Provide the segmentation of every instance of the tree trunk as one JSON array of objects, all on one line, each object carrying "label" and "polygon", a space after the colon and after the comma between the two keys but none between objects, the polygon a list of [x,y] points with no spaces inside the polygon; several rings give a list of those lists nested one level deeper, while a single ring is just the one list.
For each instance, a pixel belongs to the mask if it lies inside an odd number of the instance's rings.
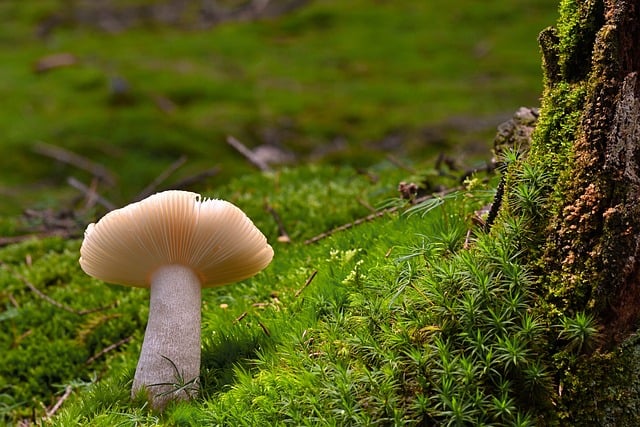
[{"label": "tree trunk", "polygon": [[[573,358],[556,359],[560,417],[575,425],[640,425],[640,339],[634,338],[640,320],[640,0],[561,0],[560,18],[556,27],[544,30],[540,35],[545,75],[545,88],[540,116],[525,163],[542,166],[546,172],[545,202],[541,206],[540,221],[537,225],[539,247],[530,250],[532,264],[537,265],[540,273],[539,299],[548,316],[571,316],[582,311],[594,316],[602,329],[596,351]],[[507,186],[506,200],[514,199],[518,178],[513,175],[511,186]]]},{"label": "tree trunk", "polygon": [[640,18],[640,0],[591,1],[563,1],[561,8],[563,14],[556,30],[546,30],[541,37],[545,60],[546,91],[545,102],[551,100],[548,113],[556,114],[569,103],[578,108],[572,112],[563,111],[558,115],[565,116],[580,113],[578,125],[574,127],[570,141],[564,141],[566,129],[561,122],[560,127],[541,130],[537,148],[543,153],[560,155],[566,161],[556,186],[556,206],[549,221],[550,229],[546,247],[546,271],[551,278],[549,293],[561,310],[593,309],[606,329],[607,345],[616,344],[635,330],[640,313],[639,251],[640,247]]}]

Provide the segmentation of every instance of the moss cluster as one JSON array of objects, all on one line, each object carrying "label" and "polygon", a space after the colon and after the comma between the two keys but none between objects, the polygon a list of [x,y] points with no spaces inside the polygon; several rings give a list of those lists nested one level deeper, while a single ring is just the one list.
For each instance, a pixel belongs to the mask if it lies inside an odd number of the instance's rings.
[{"label": "moss cluster", "polygon": [[[545,89],[540,118],[528,156],[509,172],[511,186],[506,196],[518,206],[522,200],[522,174],[527,169],[537,169],[540,183],[527,191],[527,195],[537,195],[540,216],[534,236],[535,246],[527,248],[538,275],[538,306],[551,324],[561,321],[563,331],[571,329],[577,340],[572,344],[563,338],[564,333],[549,341],[558,386],[557,417],[574,425],[634,425],[638,423],[637,406],[638,384],[625,378],[638,370],[636,338],[632,337],[619,347],[610,350],[612,343],[621,341],[637,328],[626,311],[637,301],[633,295],[618,297],[629,270],[627,254],[633,254],[633,242],[627,237],[634,223],[631,218],[636,209],[634,203],[628,204],[627,191],[636,184],[622,183],[620,168],[609,165],[605,152],[618,141],[607,140],[620,87],[616,83],[622,65],[619,52],[622,35],[605,24],[604,2],[580,2],[562,1],[557,29],[548,29],[541,36],[545,69]],[[592,340],[586,355],[578,356],[570,349],[588,336]],[[607,16],[611,19],[628,5],[621,1]],[[620,298],[620,310],[610,307],[616,304],[616,298]]]},{"label": "moss cluster", "polygon": [[[454,193],[439,202],[413,206],[405,216],[391,215],[320,241],[314,245],[303,245],[302,240],[332,225],[310,202],[335,208],[330,217],[353,216],[354,200],[367,194],[383,199],[392,192],[390,182],[397,182],[396,172],[372,184],[367,176],[338,173],[332,168],[311,167],[269,176],[255,175],[243,177],[216,195],[237,201],[274,240],[278,233],[262,202],[267,195],[280,212],[295,243],[277,244],[274,264],[261,275],[237,285],[207,291],[203,297],[203,340],[202,393],[198,401],[171,406],[163,416],[148,411],[142,401],[129,401],[128,391],[144,324],[146,292],[100,284],[77,271],[77,242],[46,241],[5,248],[7,292],[3,296],[8,323],[34,329],[34,342],[27,337],[15,344],[17,351],[23,347],[32,355],[3,374],[9,385],[3,415],[9,421],[44,412],[40,404],[50,408],[68,387],[73,391],[53,425],[135,423],[142,425],[215,423],[244,425],[298,423],[368,424],[382,421],[394,424],[485,422],[500,425],[532,425],[539,409],[548,406],[547,392],[552,380],[544,350],[547,327],[532,311],[532,275],[520,260],[520,253],[527,241],[522,224],[515,219],[488,235],[473,226],[472,213],[488,201],[493,193],[477,186],[472,191]],[[22,271],[43,293],[75,310],[100,309],[85,315],[73,314],[26,290],[16,271]],[[51,374],[40,360],[46,354],[59,357],[56,380],[37,376]],[[29,324],[30,307],[49,323]],[[316,225],[308,229],[295,222],[306,214]],[[309,201],[303,188],[314,188],[315,200]],[[6,338],[11,341],[25,332],[22,328]],[[83,298],[71,296],[82,289],[89,290]],[[47,262],[53,256],[58,267],[52,270]],[[276,187],[264,186],[265,179],[277,183]],[[316,270],[317,274],[308,286],[303,285]],[[331,178],[332,186],[316,187]],[[45,382],[54,388],[37,388]],[[101,354],[114,343],[121,344]]]},{"label": "moss cluster", "polygon": [[[122,346],[140,334],[145,322],[144,310],[139,310],[136,305],[144,306],[144,296],[135,292],[124,293],[120,288],[99,285],[94,281],[85,279],[77,264],[79,241],[66,242],[55,238],[42,241],[30,241],[1,250],[0,281],[0,303],[3,309],[0,316],[3,331],[0,335],[0,393],[1,398],[0,417],[4,421],[32,416],[32,410],[40,411],[43,405],[50,407],[55,401],[55,396],[63,393],[68,383],[81,388],[98,377],[107,366],[108,357],[99,356],[105,348],[124,339]],[[114,360],[109,360],[109,365],[120,365]]]},{"label": "moss cluster", "polygon": [[596,354],[578,361],[568,371],[561,384],[566,395],[565,400],[571,404],[562,408],[559,412],[562,417],[573,424],[611,426],[630,426],[638,424],[640,409],[640,382],[635,374],[640,368],[640,350],[639,335],[634,335],[614,351]]}]

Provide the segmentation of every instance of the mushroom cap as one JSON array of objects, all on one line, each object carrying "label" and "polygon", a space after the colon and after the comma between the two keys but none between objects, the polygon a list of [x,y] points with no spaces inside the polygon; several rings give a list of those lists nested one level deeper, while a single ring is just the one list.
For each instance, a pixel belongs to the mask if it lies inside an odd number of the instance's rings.
[{"label": "mushroom cap", "polygon": [[273,250],[262,233],[240,209],[227,201],[203,198],[198,194],[192,192],[171,190],[155,194],[143,200],[108,213],[96,223],[88,225],[80,251],[80,265],[87,274],[107,282],[140,287],[149,287],[153,273],[162,266],[174,264],[187,266],[197,274],[203,287],[210,287],[243,280],[254,275],[266,267],[272,260]]}]

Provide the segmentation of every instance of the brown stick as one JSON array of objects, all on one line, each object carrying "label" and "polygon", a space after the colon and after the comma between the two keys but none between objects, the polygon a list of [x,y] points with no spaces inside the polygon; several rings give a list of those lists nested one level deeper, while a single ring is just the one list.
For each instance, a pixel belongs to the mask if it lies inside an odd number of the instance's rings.
[{"label": "brown stick", "polygon": [[[24,217],[28,219],[34,219],[41,223],[40,224],[39,229],[44,231],[59,230],[72,230],[77,228],[77,224],[74,213],[68,210],[64,210],[56,213],[49,209],[40,211],[28,208],[23,211]],[[37,229],[33,226],[33,230]]]},{"label": "brown stick", "polygon": [[271,334],[268,328],[258,319],[257,320],[257,321],[260,326],[267,337],[270,337],[271,335]]},{"label": "brown stick", "polygon": [[368,210],[373,213],[374,212],[376,212],[376,209],[370,205],[367,201],[359,197],[355,200],[357,200],[359,204],[360,204]]},{"label": "brown stick", "polygon": [[91,183],[88,188],[89,192],[85,197],[85,204],[81,211],[85,212],[93,208],[98,201],[97,187],[100,181],[94,177],[91,181]]},{"label": "brown stick", "polygon": [[71,385],[67,385],[65,389],[65,391],[57,401],[54,406],[49,409],[46,410],[44,419],[45,418],[50,418],[59,410],[62,405],[68,398],[71,394],[73,390]]},{"label": "brown stick", "polygon": [[237,317],[234,321],[234,323],[237,323],[244,319],[248,314],[248,313],[249,312],[245,311]]},{"label": "brown stick", "polygon": [[290,237],[286,231],[283,221],[279,215],[268,201],[265,201],[265,210],[271,214],[275,221],[277,225],[278,229],[278,241],[284,243],[290,243],[291,241]]},{"label": "brown stick", "polygon": [[265,172],[272,171],[268,164],[254,154],[254,152],[248,148],[242,143],[238,140],[232,136],[228,136],[226,142],[231,146],[237,151],[241,154],[252,164],[262,171]]},{"label": "brown stick", "polygon": [[75,231],[67,230],[56,229],[42,232],[26,234],[16,236],[0,237],[0,247],[16,243],[19,243],[31,239],[41,239],[47,237],[54,237],[54,236],[66,238],[68,237],[72,237],[77,235]]},{"label": "brown stick", "polygon": [[334,234],[351,228],[366,222],[374,220],[387,214],[398,210],[400,208],[392,207],[366,216],[366,217],[359,218],[354,221],[350,223],[344,224],[333,229],[322,233],[309,239],[304,242],[304,244],[310,244],[315,243],[319,241]]},{"label": "brown stick", "polygon": [[192,176],[187,177],[171,185],[169,189],[183,189],[191,187],[191,186],[219,173],[220,169],[217,167],[212,167],[214,168],[207,169],[199,173]]},{"label": "brown stick", "polygon": [[78,311],[76,311],[76,314],[81,315],[81,316],[101,311],[116,307],[118,304],[118,302],[115,302],[108,305],[98,307],[90,309],[86,309]]},{"label": "brown stick", "polygon": [[[363,223],[371,221],[390,213],[396,212],[404,207],[399,206],[392,206],[394,207],[387,208],[357,219],[352,222],[342,225],[328,231],[322,233],[304,241],[304,245],[315,243],[334,234],[354,227]],[[424,196],[417,198],[413,201],[412,205],[418,204],[425,201],[436,197],[440,197],[459,190],[463,187],[455,187],[440,192]]]},{"label": "brown stick", "polygon": [[88,199],[95,199],[97,203],[101,205],[109,211],[116,209],[116,206],[110,201],[99,194],[93,189],[73,177],[67,177],[67,183],[72,187],[83,193]]},{"label": "brown stick", "polygon": [[318,272],[317,270],[314,270],[312,274],[310,276],[306,281],[302,287],[295,292],[294,297],[296,297],[296,298],[306,289],[316,276]]},{"label": "brown stick", "polygon": [[13,295],[14,294],[10,294],[12,293],[8,294],[8,298],[12,305],[16,308],[20,308],[20,306],[18,302]]},{"label": "brown stick", "polygon": [[130,341],[134,336],[129,336],[125,338],[104,348],[103,349],[86,360],[84,364],[89,365],[94,362],[99,358],[109,352]]},{"label": "brown stick", "polygon": [[34,71],[37,73],[43,73],[55,69],[62,67],[66,67],[74,65],[78,63],[78,58],[74,55],[70,53],[64,52],[51,54],[40,58],[34,65]]},{"label": "brown stick", "polygon": [[416,170],[408,165],[392,154],[387,154],[386,158],[394,165],[401,169],[405,170],[413,174],[417,174]]},{"label": "brown stick", "polygon": [[52,305],[70,313],[78,315],[84,315],[106,309],[114,306],[116,304],[110,304],[110,305],[92,309],[80,310],[81,311],[76,310],[71,307],[59,302],[42,292],[25,277],[21,274],[13,269],[9,268],[6,264],[0,263],[0,267],[1,266],[17,277],[35,294],[42,299],[46,301]]},{"label": "brown stick", "polygon": [[164,170],[146,187],[136,196],[135,200],[141,200],[147,197],[153,193],[160,184],[164,181],[187,161],[187,157],[183,155],[175,161]]},{"label": "brown stick", "polygon": [[[42,299],[55,306],[63,310],[74,314],[78,314],[77,311],[70,307],[57,301],[45,294],[37,288],[25,277],[13,269],[11,272],[16,276],[35,294]],[[5,265],[4,268],[8,268]]]},{"label": "brown stick", "polygon": [[114,175],[107,169],[103,166],[75,153],[63,148],[48,144],[42,143],[38,143],[33,147],[33,151],[41,155],[52,158],[61,162],[71,165],[88,172],[97,177],[102,181],[112,186],[115,182]]}]

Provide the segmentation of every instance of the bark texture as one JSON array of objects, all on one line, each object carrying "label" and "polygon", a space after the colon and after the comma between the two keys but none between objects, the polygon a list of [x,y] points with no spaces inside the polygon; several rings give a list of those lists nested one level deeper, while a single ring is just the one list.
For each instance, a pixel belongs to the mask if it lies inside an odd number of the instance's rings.
[{"label": "bark texture", "polygon": [[[557,29],[547,29],[541,36],[547,86],[545,96],[548,116],[563,115],[554,125],[554,117],[547,117],[547,129],[539,132],[538,148],[550,155],[565,150],[566,162],[560,166],[559,179],[555,189],[557,195],[549,222],[548,238],[545,247],[545,268],[550,279],[548,293],[550,299],[563,313],[590,309],[597,315],[606,331],[606,345],[611,346],[620,342],[636,329],[640,313],[640,143],[640,0],[589,0],[585,1],[563,1],[561,8],[563,15]],[[567,98],[573,97],[573,103],[569,107],[577,124],[569,133],[561,122],[569,117]]]},{"label": "bark texture", "polygon": [[566,350],[554,329],[550,328],[551,351],[555,373],[555,381],[552,416],[540,418],[541,424],[627,426],[640,425],[640,338],[638,334],[640,309],[640,0],[561,0],[559,24],[543,31],[540,36],[545,77],[545,88],[540,116],[526,161],[549,173],[544,180],[546,198],[536,230],[538,237],[529,252],[532,265],[539,267],[540,279],[538,293],[542,315],[552,324],[583,311],[593,316],[600,327],[599,339],[585,352],[576,354]]}]

